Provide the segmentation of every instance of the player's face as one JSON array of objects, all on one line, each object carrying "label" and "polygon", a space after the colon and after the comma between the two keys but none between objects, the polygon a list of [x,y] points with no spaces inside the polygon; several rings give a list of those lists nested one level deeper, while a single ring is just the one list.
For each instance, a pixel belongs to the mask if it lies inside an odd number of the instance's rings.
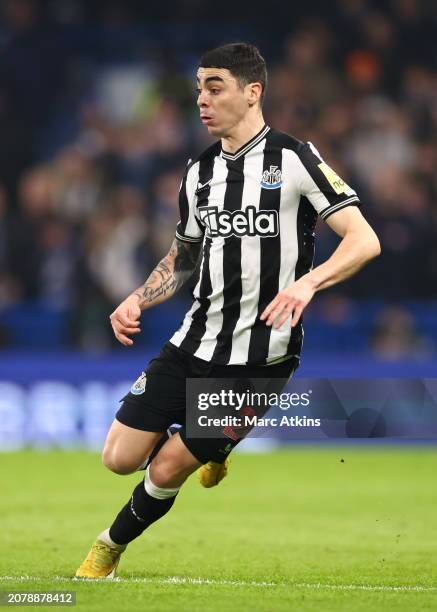
[{"label": "player's face", "polygon": [[248,87],[243,89],[229,70],[217,68],[199,68],[197,75],[197,90],[198,96],[197,103],[200,110],[200,117],[203,124],[207,126],[208,132],[218,138],[225,137],[245,116],[249,109],[248,98]]}]

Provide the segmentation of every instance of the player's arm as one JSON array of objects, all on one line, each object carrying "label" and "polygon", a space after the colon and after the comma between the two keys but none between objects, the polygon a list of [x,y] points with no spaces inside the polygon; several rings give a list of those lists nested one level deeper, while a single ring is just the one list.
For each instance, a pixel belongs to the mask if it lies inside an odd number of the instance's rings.
[{"label": "player's arm", "polygon": [[201,243],[188,243],[175,238],[167,255],[158,264],[144,284],[132,293],[138,300],[138,304],[141,310],[145,310],[166,300],[173,296],[191,276],[196,266],[201,248]]},{"label": "player's arm", "polygon": [[196,266],[201,248],[201,242],[188,243],[175,238],[168,253],[158,264],[143,285],[137,289],[124,300],[110,316],[110,320],[115,336],[123,345],[128,346],[132,345],[133,341],[129,336],[137,334],[141,331],[139,319],[142,311],[165,301],[173,296],[191,276]]},{"label": "player's arm", "polygon": [[326,220],[328,224],[342,239],[337,248],[328,260],[300,278],[289,287],[278,293],[274,300],[269,304],[260,317],[269,326],[275,323],[274,328],[278,328],[292,315],[291,326],[297,325],[304,309],[311,300],[316,291],[327,288],[343,281],[357,273],[370,260],[379,255],[381,250],[379,241],[375,233],[356,206],[348,206],[329,216]]}]

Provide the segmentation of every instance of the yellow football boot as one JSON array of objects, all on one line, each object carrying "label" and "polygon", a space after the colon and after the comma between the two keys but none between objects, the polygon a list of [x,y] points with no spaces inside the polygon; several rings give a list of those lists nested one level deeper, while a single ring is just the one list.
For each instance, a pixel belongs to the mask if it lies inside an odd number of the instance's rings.
[{"label": "yellow football boot", "polygon": [[116,571],[120,558],[122,552],[126,549],[126,545],[119,545],[111,546],[102,540],[98,538],[93,545],[87,556],[76,572],[75,577],[80,578],[105,578],[110,579],[115,577]]},{"label": "yellow football boot", "polygon": [[226,458],[225,463],[219,463],[212,461],[210,461],[199,468],[197,472],[199,480],[201,485],[206,488],[210,488],[215,486],[219,484],[222,479],[227,475],[230,462],[230,458]]}]

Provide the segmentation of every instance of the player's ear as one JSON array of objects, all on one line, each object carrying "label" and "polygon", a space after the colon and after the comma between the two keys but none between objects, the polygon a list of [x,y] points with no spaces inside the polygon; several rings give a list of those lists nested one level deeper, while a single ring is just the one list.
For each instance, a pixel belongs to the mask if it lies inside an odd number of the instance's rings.
[{"label": "player's ear", "polygon": [[247,93],[247,100],[249,106],[253,106],[260,100],[262,93],[262,86],[259,82],[249,83],[246,87]]}]

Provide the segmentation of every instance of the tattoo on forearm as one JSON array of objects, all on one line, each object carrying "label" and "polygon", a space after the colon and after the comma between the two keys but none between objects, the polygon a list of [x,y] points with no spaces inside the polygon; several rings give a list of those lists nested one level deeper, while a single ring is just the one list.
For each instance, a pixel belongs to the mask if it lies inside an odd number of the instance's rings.
[{"label": "tattoo on forearm", "polygon": [[173,244],[174,246],[176,242],[176,251],[174,269],[175,276],[179,284],[178,288],[191,276],[196,266],[201,246],[199,243],[189,244],[175,240]]},{"label": "tattoo on forearm", "polygon": [[138,289],[135,294],[139,299],[140,308],[143,308],[158,300],[161,301],[174,294],[188,279],[192,274],[196,266],[199,253],[201,248],[199,243],[191,244],[184,243],[175,239],[167,256],[162,259],[143,286]]}]

